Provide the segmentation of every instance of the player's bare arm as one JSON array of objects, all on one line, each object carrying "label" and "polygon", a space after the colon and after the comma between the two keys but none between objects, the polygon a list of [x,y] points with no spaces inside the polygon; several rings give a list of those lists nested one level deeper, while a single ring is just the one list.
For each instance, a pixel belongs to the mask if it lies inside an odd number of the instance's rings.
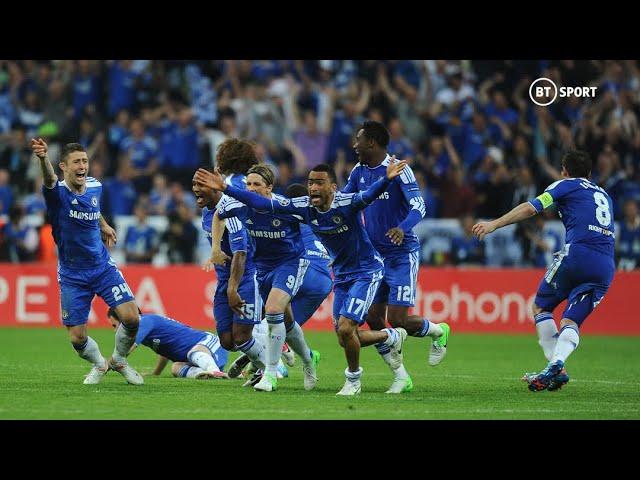
[{"label": "player's bare arm", "polygon": [[113,247],[117,242],[117,235],[115,230],[107,223],[105,219],[101,215],[100,220],[100,227],[102,239],[108,247]]},{"label": "player's bare arm", "polygon": [[212,231],[212,242],[211,261],[217,265],[223,265],[231,258],[221,251],[221,240],[226,226],[225,221],[220,219],[217,211],[216,211],[213,218]]},{"label": "player's bare arm", "polygon": [[159,354],[157,363],[151,375],[155,376],[159,376],[162,372],[166,366],[169,360],[165,357],[160,355]]},{"label": "player's bare arm", "polygon": [[492,221],[476,223],[472,228],[472,232],[481,240],[487,235],[498,229],[510,224],[519,222],[533,216],[537,213],[536,209],[528,202],[524,202],[517,206],[509,212],[501,217]]},{"label": "player's bare arm", "polygon": [[41,137],[37,139],[31,139],[31,148],[35,156],[38,158],[43,177],[43,185],[48,188],[53,188],[58,180],[58,178],[48,157],[48,147],[46,143]]},{"label": "player's bare arm", "polygon": [[239,251],[234,253],[231,266],[231,271],[227,289],[227,294],[229,307],[238,315],[243,316],[245,311],[243,309],[246,302],[241,298],[238,292],[238,288],[241,280],[244,274],[246,262],[246,252]]}]

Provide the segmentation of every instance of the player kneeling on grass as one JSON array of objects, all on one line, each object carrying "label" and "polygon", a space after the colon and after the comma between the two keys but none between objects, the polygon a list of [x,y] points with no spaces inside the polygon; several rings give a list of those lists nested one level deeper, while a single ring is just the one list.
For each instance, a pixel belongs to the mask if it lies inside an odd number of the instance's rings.
[{"label": "player kneeling on grass", "polygon": [[[174,377],[202,379],[217,378],[229,378],[223,371],[229,353],[220,344],[218,337],[212,333],[194,329],[175,320],[161,315],[141,313],[139,327],[135,342],[129,353],[141,344],[154,350],[160,357],[152,375],[160,375],[169,360],[174,362],[171,371]],[[108,319],[114,328],[118,328],[120,321],[115,309],[111,308],[107,312]]]}]

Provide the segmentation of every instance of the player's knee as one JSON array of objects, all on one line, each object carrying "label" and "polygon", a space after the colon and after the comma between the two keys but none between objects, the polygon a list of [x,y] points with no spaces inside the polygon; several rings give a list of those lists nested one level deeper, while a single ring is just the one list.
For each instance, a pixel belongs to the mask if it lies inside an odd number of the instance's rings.
[{"label": "player's knee", "polygon": [[88,338],[88,335],[84,332],[75,332],[71,331],[70,334],[70,341],[75,345],[81,345],[87,342]]},{"label": "player's knee", "polygon": [[137,306],[133,305],[127,305],[127,308],[122,312],[118,312],[121,321],[126,326],[130,328],[134,328],[138,327],[140,319],[139,311]]},{"label": "player's knee", "polygon": [[178,377],[180,376],[179,373],[181,369],[185,364],[186,363],[178,362],[174,362],[171,368],[171,373],[173,377]]},{"label": "player's knee", "polygon": [[534,317],[540,313],[543,312],[543,309],[535,304],[534,302],[531,307],[532,314]]},{"label": "player's knee", "polygon": [[349,322],[345,321],[341,321],[338,325],[337,333],[340,340],[343,342],[350,337],[355,334],[356,327]]},{"label": "player's knee", "polygon": [[222,336],[222,334],[219,338],[221,344],[223,348],[229,351],[234,351],[235,349],[235,344],[231,337],[226,335]]}]

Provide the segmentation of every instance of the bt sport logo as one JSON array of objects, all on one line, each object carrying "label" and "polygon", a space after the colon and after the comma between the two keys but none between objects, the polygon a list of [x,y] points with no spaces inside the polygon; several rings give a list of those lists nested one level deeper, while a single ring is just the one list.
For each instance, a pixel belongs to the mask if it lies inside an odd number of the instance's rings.
[{"label": "bt sport logo", "polygon": [[529,95],[532,102],[539,106],[549,106],[555,101],[558,96],[562,98],[568,97],[589,98],[594,98],[598,87],[574,86],[564,86],[558,87],[550,78],[542,77],[533,81],[529,88]]}]

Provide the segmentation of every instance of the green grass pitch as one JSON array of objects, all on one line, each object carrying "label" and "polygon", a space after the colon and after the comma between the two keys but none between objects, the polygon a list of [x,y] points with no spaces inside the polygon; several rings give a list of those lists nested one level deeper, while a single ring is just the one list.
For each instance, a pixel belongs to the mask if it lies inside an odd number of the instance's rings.
[{"label": "green grass pitch", "polygon": [[[3,328],[0,332],[0,419],[347,419],[640,419],[640,337],[583,336],[578,350],[569,360],[567,366],[572,381],[560,391],[531,393],[519,379],[524,372],[541,370],[546,363],[534,335],[481,335],[452,333],[447,356],[441,365],[433,368],[427,365],[428,340],[409,338],[405,346],[405,364],[414,381],[414,391],[400,395],[384,395],[392,377],[373,347],[362,349],[361,362],[364,369],[362,394],[357,398],[334,397],[344,382],[343,372],[346,365],[343,352],[332,332],[306,332],[310,345],[321,352],[318,387],[309,393],[303,389],[301,367],[298,360],[289,377],[280,381],[276,393],[262,393],[241,387],[241,380],[221,380],[201,381],[171,378],[168,366],[160,377],[145,377],[145,386],[129,386],[119,374],[110,371],[99,386],[86,386],[81,383],[91,366],[77,357],[69,343],[64,329],[25,329]],[[155,353],[140,346],[130,358],[130,363],[142,372],[149,372],[155,363]],[[113,331],[96,329],[90,333],[99,343],[104,356],[112,353]]]}]

